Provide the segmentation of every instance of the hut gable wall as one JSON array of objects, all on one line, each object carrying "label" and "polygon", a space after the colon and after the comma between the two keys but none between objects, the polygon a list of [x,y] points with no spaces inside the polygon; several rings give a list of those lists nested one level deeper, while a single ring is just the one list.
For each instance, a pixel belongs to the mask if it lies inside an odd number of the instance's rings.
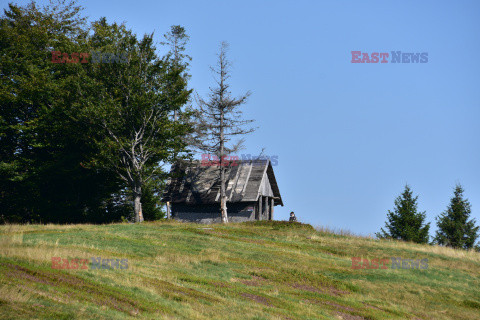
[{"label": "hut gable wall", "polygon": [[265,171],[265,173],[263,177],[263,179],[261,183],[259,191],[260,195],[265,196],[272,197],[274,196],[268,176]]}]

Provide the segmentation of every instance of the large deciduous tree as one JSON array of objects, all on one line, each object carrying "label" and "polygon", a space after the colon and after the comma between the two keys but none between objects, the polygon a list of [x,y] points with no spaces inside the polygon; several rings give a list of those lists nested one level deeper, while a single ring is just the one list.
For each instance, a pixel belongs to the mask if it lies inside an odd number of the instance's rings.
[{"label": "large deciduous tree", "polygon": [[5,221],[28,222],[102,222],[109,218],[102,215],[111,195],[118,187],[116,178],[105,170],[88,170],[80,164],[97,151],[90,143],[91,128],[85,127],[74,120],[80,107],[76,98],[82,83],[86,81],[86,70],[82,64],[52,64],[52,50],[68,53],[85,51],[87,31],[84,18],[80,15],[81,8],[73,2],[60,1],[41,8],[33,2],[24,6],[10,4],[0,19],[0,212]]},{"label": "large deciduous tree", "polygon": [[134,215],[136,223],[143,220],[141,199],[146,185],[152,181],[163,177],[162,163],[172,162],[172,155],[184,151],[185,144],[179,137],[188,132],[188,126],[182,121],[175,121],[168,116],[173,112],[178,111],[188,101],[190,92],[187,88],[186,78],[180,74],[183,70],[181,66],[172,67],[173,60],[167,57],[163,59],[158,56],[153,41],[153,34],[145,36],[140,40],[123,25],[108,24],[104,18],[93,25],[94,32],[89,41],[91,47],[99,52],[112,52],[117,55],[128,54],[127,61],[120,62],[102,63],[92,66],[93,84],[87,87],[89,91],[95,93],[87,97],[88,111],[85,116],[103,129],[104,138],[97,142],[101,145],[102,154],[96,159],[102,167],[111,169],[124,181],[134,200]]},{"label": "large deciduous tree", "polygon": [[[0,19],[0,222],[101,222],[118,221],[131,206],[127,200],[134,199],[136,217],[139,222],[143,199],[151,211],[148,218],[158,217],[158,213],[155,209],[157,195],[163,182],[162,162],[174,161],[172,155],[183,152],[186,144],[182,138],[188,127],[185,120],[189,114],[181,114],[176,124],[167,116],[180,109],[189,96],[183,64],[174,64],[171,55],[161,58],[157,56],[151,34],[140,40],[122,25],[108,24],[104,18],[98,21],[89,29],[79,7],[75,3],[58,0],[50,5],[39,8],[34,2],[24,6],[10,4]],[[94,53],[96,57],[89,56],[88,63],[75,63],[74,53]],[[52,51],[61,52],[60,59],[66,55],[71,63],[53,63]]]}]

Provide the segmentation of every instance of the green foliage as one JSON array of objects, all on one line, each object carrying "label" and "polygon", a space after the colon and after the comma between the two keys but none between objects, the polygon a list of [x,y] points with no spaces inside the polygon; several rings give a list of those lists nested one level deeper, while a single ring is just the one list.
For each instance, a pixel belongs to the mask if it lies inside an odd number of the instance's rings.
[{"label": "green foliage", "polygon": [[[91,67],[89,71],[92,81],[87,90],[92,93],[82,101],[86,106],[83,121],[91,123],[98,128],[99,136],[94,142],[102,152],[92,159],[91,165],[97,164],[103,168],[116,173],[124,182],[131,195],[137,199],[142,197],[147,184],[153,179],[158,179],[164,175],[161,164],[173,161],[173,155],[185,151],[186,144],[180,139],[188,130],[188,126],[180,121],[174,121],[171,117],[172,111],[179,111],[189,98],[190,91],[186,89],[186,81],[182,74],[183,69],[179,67],[173,69],[171,60],[158,57],[153,42],[153,35],[146,35],[140,40],[124,25],[108,24],[104,17],[93,25],[93,35],[88,39],[93,51],[102,52],[128,53],[128,63],[102,63]],[[136,221],[140,208],[135,207]],[[151,217],[161,214],[152,212]],[[148,199],[153,200],[150,194]]]},{"label": "green foliage", "polygon": [[23,7],[11,4],[0,19],[0,106],[0,208],[3,221],[32,222],[36,221],[69,222],[97,221],[102,214],[102,207],[109,201],[110,195],[118,189],[118,181],[113,175],[103,170],[89,170],[81,165],[96,151],[88,140],[92,130],[75,121],[79,106],[76,100],[86,76],[83,66],[79,64],[53,64],[51,50],[66,52],[82,52],[85,48],[86,27],[84,18],[80,16],[81,9],[73,2],[65,4],[61,2],[53,6],[38,8],[33,2]]},{"label": "green foliage", "polygon": [[409,186],[406,184],[404,191],[400,196],[396,198],[394,211],[388,211],[387,216],[388,220],[385,225],[386,231],[382,228],[380,232],[375,235],[380,238],[388,238],[419,243],[428,243],[429,236],[428,234],[430,223],[425,224],[426,212],[418,212],[417,207],[417,202],[418,196],[413,198],[413,193]]},{"label": "green foliage", "polygon": [[165,185],[165,180],[152,180],[147,184],[146,184],[143,192],[141,201],[142,203],[143,214],[145,221],[152,221],[161,219],[165,218],[166,214],[164,207],[161,202],[161,195],[164,189]]},{"label": "green foliage", "polygon": [[456,248],[470,249],[474,248],[479,249],[475,246],[475,242],[479,235],[479,226],[475,226],[475,219],[468,220],[471,213],[471,206],[468,200],[463,197],[464,190],[462,186],[458,184],[454,190],[454,194],[446,211],[441,214],[437,219],[437,223],[438,229],[434,241],[435,243]]},{"label": "green foliage", "polygon": [[[157,56],[152,34],[139,39],[123,25],[108,24],[104,18],[94,22],[91,29],[87,28],[79,6],[72,2],[59,1],[52,5],[40,8],[33,2],[24,6],[10,4],[0,21],[0,222],[99,222],[119,221],[131,205],[132,197],[124,191],[132,188],[131,181],[122,180],[128,169],[124,164],[122,150],[131,150],[134,134],[143,128],[145,132],[144,142],[133,147],[148,154],[143,167],[132,173],[147,194],[143,197],[150,217],[161,217],[161,212],[157,210],[159,198],[149,188],[147,180],[161,180],[165,178],[160,164],[173,160],[173,155],[185,150],[186,143],[181,139],[189,127],[185,121],[189,113],[182,114],[179,121],[173,123],[168,116],[175,110],[179,111],[189,98],[184,67],[175,66],[171,59]],[[52,50],[70,54],[74,52],[104,52],[128,55],[128,62],[92,63],[92,56],[87,63],[52,63]],[[142,127],[150,111],[154,111],[157,117]]]},{"label": "green foliage", "polygon": [[[191,57],[185,53],[186,47],[187,42],[189,41],[189,37],[186,32],[185,28],[179,25],[172,25],[169,32],[164,35],[165,41],[160,43],[163,45],[170,46],[170,51],[165,58],[173,60],[173,66],[178,67],[185,70],[188,66],[188,61],[191,61]],[[187,78],[188,76],[186,73],[185,75]]]}]

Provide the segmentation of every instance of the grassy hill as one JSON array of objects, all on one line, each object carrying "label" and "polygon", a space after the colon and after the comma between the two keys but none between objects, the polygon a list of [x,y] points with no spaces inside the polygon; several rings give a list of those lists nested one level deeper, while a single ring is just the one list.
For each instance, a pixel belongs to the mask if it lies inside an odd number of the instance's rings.
[{"label": "grassy hill", "polygon": [[[137,224],[85,225],[0,225],[0,318],[8,319],[239,319],[480,319],[480,254],[437,247],[348,236],[316,231],[309,225],[268,222],[208,226],[170,222]],[[352,269],[352,256],[378,260],[397,256],[406,259],[428,259],[428,269],[391,269],[390,264],[387,269]],[[91,264],[85,269],[52,269],[52,256],[67,259],[73,268],[72,259],[123,259],[128,263],[128,269],[93,269]]]}]

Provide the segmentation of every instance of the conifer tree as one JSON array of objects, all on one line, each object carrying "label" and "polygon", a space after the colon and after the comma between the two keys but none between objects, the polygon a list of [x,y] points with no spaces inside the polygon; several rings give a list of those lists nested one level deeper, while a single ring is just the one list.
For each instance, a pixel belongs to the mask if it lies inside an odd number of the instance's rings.
[{"label": "conifer tree", "polygon": [[387,216],[388,220],[385,225],[386,231],[381,227],[381,232],[376,234],[378,238],[387,238],[408,241],[412,241],[418,243],[428,243],[429,236],[428,234],[430,223],[425,224],[425,220],[426,216],[425,212],[418,212],[417,205],[418,196],[414,197],[411,188],[406,184],[404,191],[400,196],[396,198],[394,211],[388,211]]},{"label": "conifer tree", "polygon": [[458,248],[469,249],[474,248],[476,239],[479,237],[478,231],[480,226],[475,226],[475,219],[468,220],[471,213],[471,206],[468,199],[464,199],[463,194],[464,190],[462,186],[458,184],[454,190],[454,194],[446,211],[441,214],[437,219],[437,225],[439,229],[437,230],[434,242],[438,244]]}]

